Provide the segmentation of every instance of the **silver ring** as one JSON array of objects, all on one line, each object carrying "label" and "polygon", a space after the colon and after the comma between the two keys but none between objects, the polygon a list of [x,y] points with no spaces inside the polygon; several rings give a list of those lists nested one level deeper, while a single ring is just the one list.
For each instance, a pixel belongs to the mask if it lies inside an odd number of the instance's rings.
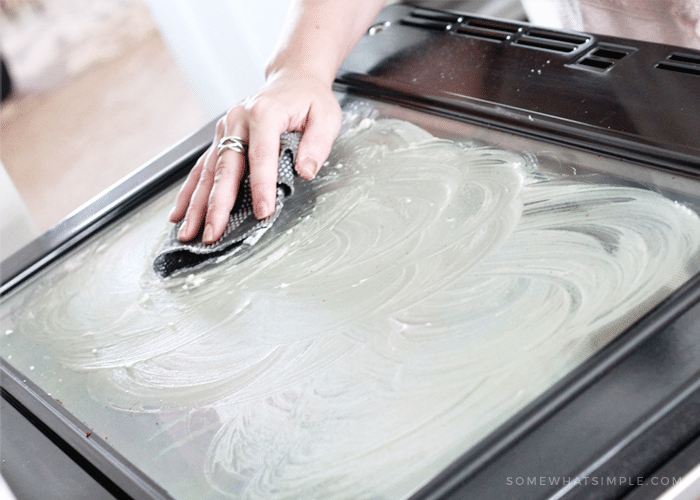
[{"label": "silver ring", "polygon": [[219,142],[217,150],[217,155],[221,155],[224,150],[229,149],[235,152],[241,153],[245,155],[247,151],[247,142],[240,137],[236,136],[227,136],[222,138]]}]

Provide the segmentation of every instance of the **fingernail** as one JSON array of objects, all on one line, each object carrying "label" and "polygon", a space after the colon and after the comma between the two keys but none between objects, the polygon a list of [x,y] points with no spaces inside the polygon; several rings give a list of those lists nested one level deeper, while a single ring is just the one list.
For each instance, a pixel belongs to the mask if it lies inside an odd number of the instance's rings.
[{"label": "fingernail", "polygon": [[298,172],[304,179],[310,180],[314,177],[317,171],[317,162],[312,159],[308,158],[301,162],[298,168]]},{"label": "fingernail", "polygon": [[175,222],[177,221],[173,220],[173,217],[177,209],[177,207],[173,207],[169,215],[169,219],[171,222]]},{"label": "fingernail", "polygon": [[178,232],[178,239],[182,240],[187,232],[188,221],[186,220],[184,220]]},{"label": "fingernail", "polygon": [[256,218],[261,219],[268,217],[268,206],[265,200],[257,200],[254,206],[254,211]]},{"label": "fingernail", "polygon": [[211,225],[207,224],[204,230],[202,239],[204,243],[211,243],[213,239],[213,229]]}]

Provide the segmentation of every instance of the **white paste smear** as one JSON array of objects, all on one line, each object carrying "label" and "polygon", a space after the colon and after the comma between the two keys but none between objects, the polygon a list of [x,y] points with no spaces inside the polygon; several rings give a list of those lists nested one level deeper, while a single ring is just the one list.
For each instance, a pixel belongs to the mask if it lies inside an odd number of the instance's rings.
[{"label": "white paste smear", "polygon": [[700,246],[700,220],[694,212],[649,190],[541,176],[518,154],[443,141],[408,123],[392,120],[356,119],[339,138],[328,166],[314,182],[316,201],[308,214],[243,262],[227,261],[201,274],[161,282],[151,273],[151,261],[167,229],[162,227],[171,196],[148,208],[118,230],[70,258],[53,278],[39,283],[20,309],[15,331],[32,332],[70,369],[91,372],[91,393],[116,408],[155,412],[171,408],[216,409],[221,425],[202,463],[211,486],[226,495],[240,499],[337,498],[403,498],[422,484],[693,274]]}]

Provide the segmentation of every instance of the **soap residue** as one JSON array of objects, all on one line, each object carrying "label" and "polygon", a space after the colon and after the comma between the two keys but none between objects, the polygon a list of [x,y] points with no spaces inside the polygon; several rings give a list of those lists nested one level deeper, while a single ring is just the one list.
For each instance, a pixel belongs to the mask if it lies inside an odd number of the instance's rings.
[{"label": "soap residue", "polygon": [[700,243],[700,219],[693,211],[650,190],[541,174],[531,158],[492,148],[437,139],[411,123],[349,116],[327,165],[312,183],[312,194],[298,202],[298,218],[268,235],[245,260],[228,259],[203,273],[162,281],[151,272],[152,259],[169,229],[162,224],[173,201],[172,193],[147,207],[125,224],[72,255],[46,279],[38,280],[15,309],[14,329],[49,347],[54,357],[73,370],[89,373],[89,389],[96,400],[129,411],[160,412],[177,408],[216,412],[220,425],[201,461],[210,486],[235,499],[319,498],[401,498],[409,494],[696,272]]}]

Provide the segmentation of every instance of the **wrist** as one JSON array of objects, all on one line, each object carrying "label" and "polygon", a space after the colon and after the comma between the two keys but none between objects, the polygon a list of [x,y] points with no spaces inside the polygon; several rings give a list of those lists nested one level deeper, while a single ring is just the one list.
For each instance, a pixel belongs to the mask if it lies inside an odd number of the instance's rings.
[{"label": "wrist", "polygon": [[265,77],[268,81],[282,77],[316,81],[329,87],[331,86],[335,78],[337,70],[336,64],[326,63],[319,59],[315,59],[308,57],[303,60],[288,56],[282,52],[272,59],[268,64],[265,70]]},{"label": "wrist", "polygon": [[326,69],[305,65],[286,64],[278,66],[272,63],[266,68],[265,75],[267,83],[283,80],[300,82],[304,81],[330,89],[335,78],[335,71],[331,72]]}]

